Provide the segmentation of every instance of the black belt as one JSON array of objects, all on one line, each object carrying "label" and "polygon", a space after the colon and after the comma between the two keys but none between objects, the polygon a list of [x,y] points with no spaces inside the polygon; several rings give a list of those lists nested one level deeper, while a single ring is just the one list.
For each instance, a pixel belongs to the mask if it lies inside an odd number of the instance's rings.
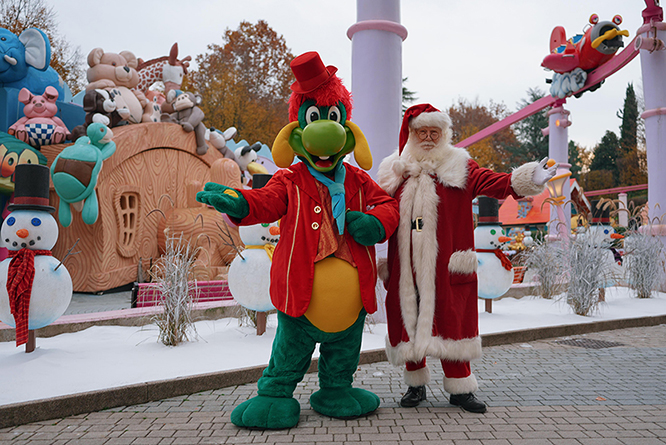
[{"label": "black belt", "polygon": [[423,227],[423,218],[421,217],[417,217],[416,219],[412,221],[411,229],[414,230],[416,230],[418,232],[422,231]]}]

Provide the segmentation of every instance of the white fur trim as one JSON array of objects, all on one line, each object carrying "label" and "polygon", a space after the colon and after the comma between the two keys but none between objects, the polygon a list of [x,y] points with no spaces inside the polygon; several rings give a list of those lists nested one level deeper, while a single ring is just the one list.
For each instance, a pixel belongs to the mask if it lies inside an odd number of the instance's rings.
[{"label": "white fur trim", "polygon": [[537,195],[543,192],[545,186],[534,183],[533,179],[534,171],[540,164],[536,162],[529,162],[513,170],[511,178],[511,186],[516,193],[521,196],[530,196]]},{"label": "white fur trim", "polygon": [[463,378],[450,378],[444,377],[443,382],[443,387],[446,392],[450,394],[462,394],[473,393],[478,390],[478,384],[474,374],[470,374],[470,376]]},{"label": "white fur trim", "polygon": [[400,157],[397,149],[396,151],[384,159],[380,164],[377,175],[379,184],[381,188],[393,197],[396,190],[404,180],[403,175],[406,164]]},{"label": "white fur trim", "polygon": [[396,366],[404,365],[407,361],[416,362],[427,356],[439,359],[445,359],[453,361],[471,361],[480,358],[482,354],[481,337],[476,337],[459,340],[444,339],[431,336],[418,345],[413,341],[408,343],[402,342],[394,347],[390,344],[388,337],[386,337],[386,351],[389,362]]},{"label": "white fur trim", "polygon": [[[442,185],[461,189],[465,187],[468,174],[468,163],[470,156],[466,150],[441,141],[427,156],[417,152],[421,150],[411,137],[405,146],[401,156],[397,150],[382,161],[379,167],[377,176],[379,185],[392,197],[400,185],[409,177],[417,177],[423,174],[436,175],[437,179]],[[418,155],[422,157],[421,161],[417,159]]]},{"label": "white fur trim", "polygon": [[452,126],[452,122],[450,117],[447,113],[439,111],[441,112],[424,112],[410,119],[409,124],[409,128],[416,129],[423,127],[436,127],[445,130]]},{"label": "white fur trim", "polygon": [[457,251],[452,254],[449,260],[448,269],[450,273],[466,274],[470,274],[477,271],[478,261],[475,250],[470,249],[463,251]]},{"label": "white fur trim", "polygon": [[389,277],[389,272],[388,267],[387,260],[385,257],[381,257],[377,259],[377,264],[378,278],[383,282],[387,282]]},{"label": "white fur trim", "polygon": [[431,377],[429,369],[427,366],[423,367],[423,368],[413,371],[404,370],[404,380],[407,385],[411,387],[422,386],[430,383]]}]

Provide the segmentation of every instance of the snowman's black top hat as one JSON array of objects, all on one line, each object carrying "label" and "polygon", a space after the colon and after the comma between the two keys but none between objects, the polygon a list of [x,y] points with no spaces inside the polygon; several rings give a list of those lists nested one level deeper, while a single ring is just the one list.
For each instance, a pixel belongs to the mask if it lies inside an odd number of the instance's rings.
[{"label": "snowman's black top hat", "polygon": [[596,225],[610,225],[610,205],[605,201],[602,205],[600,200],[593,200],[590,202],[592,209],[592,219],[591,224]]},{"label": "snowman's black top hat", "polygon": [[266,185],[271,178],[272,178],[272,174],[267,174],[257,173],[252,175],[252,188],[255,189],[261,188]]},{"label": "snowman's black top hat", "polygon": [[36,164],[20,164],[15,167],[14,178],[15,186],[13,203],[7,207],[9,211],[20,210],[31,210],[46,211],[51,213],[55,213],[55,208],[49,205],[49,198],[50,170],[47,166]]},{"label": "snowman's black top hat", "polygon": [[503,224],[499,221],[499,201],[495,198],[488,197],[484,196],[478,196],[478,202],[479,214],[478,225],[499,225]]}]

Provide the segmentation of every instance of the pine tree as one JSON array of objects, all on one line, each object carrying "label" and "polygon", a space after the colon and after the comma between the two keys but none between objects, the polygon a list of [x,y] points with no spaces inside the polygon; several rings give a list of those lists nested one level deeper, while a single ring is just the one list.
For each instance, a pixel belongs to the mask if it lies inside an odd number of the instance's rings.
[{"label": "pine tree", "polygon": [[415,92],[408,89],[405,85],[408,79],[407,77],[402,79],[402,110],[403,116],[407,109],[411,105],[407,105],[414,103],[418,98]]},{"label": "pine tree", "polygon": [[[590,173],[597,171],[608,172],[608,176],[603,176],[613,178],[611,184],[604,183],[604,187],[612,187],[618,184],[618,169],[617,160],[620,154],[620,142],[616,134],[612,131],[608,130],[602,138],[600,142],[594,149],[594,157],[590,165]],[[595,190],[592,188],[588,190]]]},{"label": "pine tree", "polygon": [[[511,157],[510,164],[515,167],[527,162],[535,160],[539,161],[548,155],[548,136],[544,136],[541,130],[549,126],[547,110],[543,110],[519,122],[514,125],[514,130],[520,143],[519,147],[508,147]],[[527,91],[528,98],[522,99],[518,106],[519,110],[531,104],[545,96],[545,93],[538,88],[529,88]]]},{"label": "pine tree", "polygon": [[626,90],[626,94],[623,109],[618,111],[617,115],[622,121],[620,128],[620,152],[617,162],[620,185],[634,185],[646,182],[647,177],[641,168],[640,158],[638,150],[638,123],[639,119],[638,104],[635,92],[632,83],[629,83]]},{"label": "pine tree", "polygon": [[577,145],[574,141],[569,141],[568,148],[568,161],[571,165],[570,171],[571,171],[573,177],[578,178],[583,167],[583,161],[581,157],[582,148]]}]

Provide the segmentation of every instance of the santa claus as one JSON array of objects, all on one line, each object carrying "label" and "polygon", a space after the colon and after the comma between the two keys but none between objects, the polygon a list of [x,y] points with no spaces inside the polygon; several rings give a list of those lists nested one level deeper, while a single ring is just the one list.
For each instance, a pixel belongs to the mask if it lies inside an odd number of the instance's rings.
[{"label": "santa claus", "polygon": [[387,293],[386,301],[388,332],[386,349],[390,362],[397,366],[405,366],[404,379],[409,388],[401,401],[401,406],[414,407],[426,398],[425,386],[430,380],[430,373],[426,365],[426,356],[440,359],[445,375],[443,387],[450,395],[450,403],[471,412],[484,413],[487,405],[475,398],[474,393],[478,388],[476,377],[471,373],[470,361],[481,357],[481,340],[478,329],[476,258],[474,247],[472,200],[479,194],[501,199],[510,195],[515,198],[542,193],[546,182],[555,175],[557,165],[546,167],[546,160],[524,164],[510,173],[498,173],[478,166],[465,149],[451,145],[451,121],[449,115],[428,104],[420,104],[407,109],[399,135],[399,149],[381,163],[378,173],[379,185],[399,202],[400,224],[389,241],[386,267],[382,274]]}]

